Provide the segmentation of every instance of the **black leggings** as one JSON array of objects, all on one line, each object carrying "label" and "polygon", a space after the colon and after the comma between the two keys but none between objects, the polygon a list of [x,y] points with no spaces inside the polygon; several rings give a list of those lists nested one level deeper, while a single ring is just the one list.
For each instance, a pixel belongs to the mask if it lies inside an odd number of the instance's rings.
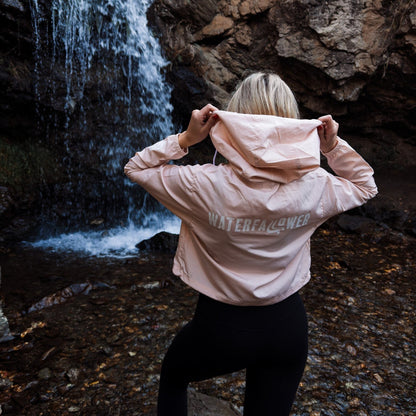
[{"label": "black leggings", "polygon": [[300,297],[297,293],[274,305],[262,306],[236,306],[222,303],[200,294],[194,317],[175,337],[164,359],[161,372],[158,403],[158,416],[187,416],[187,387],[189,382],[198,381],[246,369],[246,385],[244,407],[244,416],[285,416],[289,415],[307,358],[307,323],[306,314]]}]

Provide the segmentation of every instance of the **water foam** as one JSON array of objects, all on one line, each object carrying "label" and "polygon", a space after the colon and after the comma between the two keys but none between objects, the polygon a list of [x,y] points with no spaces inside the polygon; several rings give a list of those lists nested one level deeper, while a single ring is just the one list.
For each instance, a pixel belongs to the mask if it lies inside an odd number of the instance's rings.
[{"label": "water foam", "polygon": [[171,217],[152,225],[140,227],[131,224],[127,227],[118,227],[104,231],[73,232],[28,243],[32,247],[58,252],[74,253],[87,256],[101,257],[127,258],[136,256],[140,254],[136,246],[139,242],[149,238],[162,231],[178,234],[180,227],[180,220],[176,217]]}]

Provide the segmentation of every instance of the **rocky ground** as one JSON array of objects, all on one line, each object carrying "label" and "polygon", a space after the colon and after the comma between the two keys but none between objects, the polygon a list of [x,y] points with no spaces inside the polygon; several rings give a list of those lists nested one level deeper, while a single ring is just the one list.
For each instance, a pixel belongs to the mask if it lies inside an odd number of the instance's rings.
[{"label": "rocky ground", "polygon": [[[2,287],[5,307],[14,339],[0,345],[0,404],[3,415],[145,415],[154,413],[161,360],[173,336],[192,315],[197,295],[170,273],[171,255],[162,255],[123,259],[82,258],[69,254],[63,255],[19,248],[14,248],[0,257],[3,276]],[[317,232],[312,241],[313,259],[312,280],[301,292],[308,312],[310,339],[309,359],[293,410],[293,415],[343,415],[376,416],[416,414],[416,373],[414,368],[416,303],[416,282],[414,273],[416,260],[415,239],[376,226],[364,234],[348,233],[330,224]],[[193,391],[226,400],[234,409],[241,410],[244,387],[244,371],[191,385]],[[66,302],[26,313],[45,296],[52,303],[66,296]],[[73,284],[87,282],[92,285],[81,287]]]}]

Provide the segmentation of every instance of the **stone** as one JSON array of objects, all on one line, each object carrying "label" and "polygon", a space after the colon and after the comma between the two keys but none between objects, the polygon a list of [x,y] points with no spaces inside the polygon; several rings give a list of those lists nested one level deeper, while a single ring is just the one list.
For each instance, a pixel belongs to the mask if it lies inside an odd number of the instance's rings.
[{"label": "stone", "polygon": [[[241,413],[231,407],[231,405],[225,401],[208,395],[197,392],[189,388],[188,395],[188,416],[241,416]],[[156,416],[156,409],[154,409],[151,415]]]},{"label": "stone", "polygon": [[341,229],[350,232],[362,233],[366,233],[372,230],[375,225],[375,221],[369,218],[363,217],[357,215],[341,214],[338,219],[337,223]]},{"label": "stone", "polygon": [[275,0],[244,0],[239,6],[239,11],[241,15],[241,16],[254,15],[261,13],[269,9],[275,4]]},{"label": "stone", "polygon": [[52,377],[52,373],[50,369],[48,368],[44,368],[40,370],[38,374],[38,378],[42,380],[46,380]]},{"label": "stone", "polygon": [[234,19],[236,20],[241,17],[240,16],[239,8],[240,0],[230,0],[230,1],[223,3],[220,4],[221,9],[224,14],[225,15],[230,16]]},{"label": "stone", "polygon": [[175,253],[178,241],[178,235],[165,232],[161,232],[148,239],[142,241],[135,246],[141,251],[155,252],[162,253]]},{"label": "stone", "polygon": [[188,395],[189,406],[188,414],[192,416],[241,416],[240,413],[233,409],[226,401],[210,396],[197,392],[191,390]]},{"label": "stone", "polygon": [[22,3],[18,0],[1,0],[0,3],[3,6],[12,8],[17,9],[17,10],[22,12],[26,10],[25,9]]},{"label": "stone", "polygon": [[232,19],[228,17],[218,14],[213,19],[210,24],[206,26],[196,35],[195,34],[195,39],[202,39],[210,37],[218,36],[226,34],[233,27],[234,23]]},{"label": "stone", "polygon": [[3,186],[0,186],[0,216],[2,215],[13,207],[14,203],[10,192],[8,188]]},{"label": "stone", "polygon": [[252,35],[252,31],[249,26],[244,26],[236,32],[235,36],[237,43],[238,43],[244,46],[249,46],[252,42],[253,40]]},{"label": "stone", "polygon": [[6,342],[11,340],[15,338],[13,336],[11,333],[9,328],[9,324],[7,318],[4,314],[2,309],[1,302],[0,304],[0,343],[2,342]]},{"label": "stone", "polygon": [[78,379],[80,374],[80,370],[77,368],[70,368],[66,373],[66,375],[70,383],[74,384],[76,383]]},{"label": "stone", "polygon": [[0,391],[4,390],[12,386],[13,386],[13,382],[9,379],[3,376],[0,379]]}]

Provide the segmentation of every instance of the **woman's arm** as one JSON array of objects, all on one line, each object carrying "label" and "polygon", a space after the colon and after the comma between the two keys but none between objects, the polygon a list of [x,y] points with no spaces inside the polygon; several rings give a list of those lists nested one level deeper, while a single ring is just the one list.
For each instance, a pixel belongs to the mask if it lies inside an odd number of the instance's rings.
[{"label": "woman's arm", "polygon": [[187,130],[175,136],[171,136],[137,153],[127,164],[124,169],[126,175],[133,181],[137,182],[138,177],[137,173],[146,169],[162,165],[171,160],[181,159],[187,152],[187,148],[202,141],[207,137],[210,130],[218,120],[218,116],[212,112],[218,109],[210,104],[208,104],[200,110],[193,110],[191,118]]},{"label": "woman's arm", "polygon": [[332,117],[331,115],[327,115],[319,118],[323,125],[318,126],[318,133],[320,140],[320,148],[323,153],[326,153],[334,149],[337,144],[337,137],[339,125]]},{"label": "woman's arm", "polygon": [[374,197],[378,191],[373,177],[374,171],[368,163],[346,142],[337,136],[339,125],[333,120],[331,116],[327,115],[319,118],[323,123],[318,130],[321,146],[321,151],[327,159],[329,165],[337,176],[328,175],[324,203],[324,210],[325,216],[332,216],[364,204],[368,200]]},{"label": "woman's arm", "polygon": [[144,149],[131,158],[124,168],[124,172],[130,180],[140,185],[173,213],[183,219],[192,208],[190,194],[194,188],[195,172],[200,167],[194,166],[178,166],[167,163],[171,160],[177,160],[186,155],[188,147],[205,139],[211,127],[216,123],[217,119],[213,113],[217,109],[209,104],[201,110],[194,110],[187,131],[178,135],[173,135]]}]

